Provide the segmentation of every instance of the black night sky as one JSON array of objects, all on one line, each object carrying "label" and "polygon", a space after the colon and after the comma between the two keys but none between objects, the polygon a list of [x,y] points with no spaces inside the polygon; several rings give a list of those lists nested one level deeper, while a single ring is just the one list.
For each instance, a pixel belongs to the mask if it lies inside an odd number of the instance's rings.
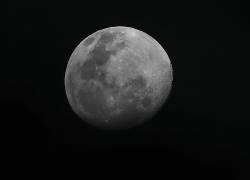
[{"label": "black night sky", "polygon": [[[245,25],[247,19],[241,6],[233,4],[202,4],[180,4],[167,3],[163,5],[125,5],[121,2],[115,5],[101,4],[94,4],[18,4],[10,3],[8,7],[8,27],[7,31],[9,52],[6,59],[2,60],[4,76],[2,83],[4,93],[1,93],[1,100],[4,105],[2,118],[4,136],[5,162],[6,174],[12,176],[55,176],[60,175],[103,176],[111,174],[127,175],[138,174],[145,175],[162,173],[171,179],[207,179],[214,179],[218,177],[224,179],[244,179],[248,174],[250,151],[248,145],[250,134],[250,126],[246,119],[240,117],[232,105],[235,99],[232,95],[234,91],[235,73],[232,61],[240,61],[240,56],[237,52],[246,32]],[[173,67],[174,75],[173,87],[169,99],[153,120],[133,129],[118,131],[106,131],[97,129],[82,122],[74,113],[67,100],[64,85],[64,75],[69,58],[75,47],[86,37],[96,31],[111,26],[129,26],[145,32],[155,38],[163,47],[169,55]]]}]

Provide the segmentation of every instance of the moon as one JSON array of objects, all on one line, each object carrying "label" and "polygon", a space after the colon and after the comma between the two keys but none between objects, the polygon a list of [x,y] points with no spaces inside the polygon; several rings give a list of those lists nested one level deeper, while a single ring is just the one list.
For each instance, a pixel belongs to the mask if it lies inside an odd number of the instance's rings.
[{"label": "moon", "polygon": [[83,40],[73,51],[68,62],[65,74],[65,85],[66,95],[70,105],[77,116],[87,123],[98,128],[111,129],[116,129],[131,128],[142,124],[153,117],[165,102],[169,95],[171,90],[173,78],[173,72],[171,63],[167,54],[163,48],[154,38],[139,30],[130,27],[118,26],[103,29],[95,32]]}]

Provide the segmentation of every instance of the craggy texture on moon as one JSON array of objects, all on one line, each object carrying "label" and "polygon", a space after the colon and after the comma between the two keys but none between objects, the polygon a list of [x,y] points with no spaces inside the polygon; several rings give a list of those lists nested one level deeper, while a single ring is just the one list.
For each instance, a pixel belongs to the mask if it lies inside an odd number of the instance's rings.
[{"label": "craggy texture on moon", "polygon": [[123,128],[134,127],[151,118],[162,105],[170,93],[173,76],[171,63],[167,54],[158,42],[144,32],[132,28],[119,26],[107,28],[96,32],[85,39],[78,45],[72,54],[68,63],[65,76],[65,86],[67,97],[71,106],[78,116],[90,124],[100,127],[107,128]]}]

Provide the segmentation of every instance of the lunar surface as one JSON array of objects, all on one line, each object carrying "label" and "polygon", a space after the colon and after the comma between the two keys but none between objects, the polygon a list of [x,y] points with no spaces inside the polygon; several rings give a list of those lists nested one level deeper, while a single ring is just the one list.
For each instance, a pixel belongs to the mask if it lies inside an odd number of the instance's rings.
[{"label": "lunar surface", "polygon": [[89,36],[80,43],[73,52],[68,62],[65,77],[65,87],[68,100],[74,112],[83,120],[90,124],[100,128],[115,129],[135,127],[152,118],[161,107],[168,97],[171,90],[173,76],[171,63],[167,54],[159,43],[149,35],[136,29],[128,27],[117,26],[104,29],[98,31]]}]

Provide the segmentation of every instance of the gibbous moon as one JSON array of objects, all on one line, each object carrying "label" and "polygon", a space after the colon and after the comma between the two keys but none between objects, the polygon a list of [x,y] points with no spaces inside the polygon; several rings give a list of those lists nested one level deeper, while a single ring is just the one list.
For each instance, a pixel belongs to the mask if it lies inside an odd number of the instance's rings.
[{"label": "gibbous moon", "polygon": [[87,37],[76,47],[71,56],[67,65],[65,76],[65,89],[68,100],[74,112],[85,122],[98,128],[113,129],[129,128],[137,126],[152,118],[161,107],[169,95],[172,85],[173,75],[171,63],[167,54],[160,44],[153,38],[147,34],[139,30],[128,27],[118,26],[103,29],[96,32]]}]

